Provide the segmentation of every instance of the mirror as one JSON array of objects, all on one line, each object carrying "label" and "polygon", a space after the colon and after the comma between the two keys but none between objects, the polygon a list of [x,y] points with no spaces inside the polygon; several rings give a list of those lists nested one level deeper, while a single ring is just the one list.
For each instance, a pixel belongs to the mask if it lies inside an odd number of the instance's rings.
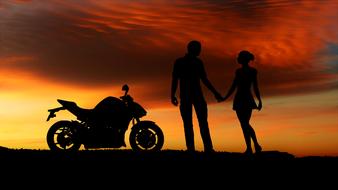
[{"label": "mirror", "polygon": [[122,90],[123,91],[125,91],[125,96],[127,94],[129,90],[129,87],[127,84],[123,85]]}]

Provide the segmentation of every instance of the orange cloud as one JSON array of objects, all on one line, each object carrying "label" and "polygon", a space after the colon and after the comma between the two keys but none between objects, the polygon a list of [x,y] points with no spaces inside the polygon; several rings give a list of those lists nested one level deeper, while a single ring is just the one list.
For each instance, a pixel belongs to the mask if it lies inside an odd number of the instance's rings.
[{"label": "orange cloud", "polygon": [[[220,91],[225,92],[233,77],[237,65],[235,59],[238,52],[243,49],[251,50],[256,56],[254,66],[258,68],[260,85],[264,96],[297,94],[328,90],[337,87],[337,71],[333,69],[334,65],[328,65],[326,61],[337,62],[336,52],[327,53],[329,44],[338,44],[336,22],[338,4],[333,1],[325,3],[310,1],[299,1],[225,2],[208,0],[171,2],[167,1],[134,2],[116,1],[93,1],[87,0],[80,4],[68,1],[57,1],[39,2],[39,6],[34,6],[35,2],[20,5],[20,9],[25,11],[15,12],[9,8],[1,12],[2,34],[0,50],[0,58],[11,56],[34,57],[34,60],[14,60],[11,65],[2,64],[2,68],[13,71],[24,71],[47,81],[89,88],[129,83],[142,87],[143,98],[156,103],[156,105],[166,104],[169,92],[172,63],[178,57],[184,55],[186,43],[192,39],[201,40],[203,47],[202,57],[211,80]],[[6,3],[7,6],[16,7],[16,3]]]},{"label": "orange cloud", "polygon": [[[335,118],[337,102],[330,100],[337,94],[337,53],[338,35],[337,30],[338,5],[334,0],[322,1],[224,1],[203,0],[165,1],[137,1],[82,0],[81,4],[70,1],[49,0],[51,1],[12,1],[0,2],[0,78],[1,82],[0,107],[9,109],[0,109],[0,126],[7,126],[0,129],[0,145],[12,145],[18,147],[25,142],[35,147],[46,147],[44,136],[49,124],[40,124],[45,118],[47,109],[57,105],[56,98],[63,98],[76,101],[80,106],[91,108],[104,97],[110,95],[119,96],[121,84],[130,84],[132,96],[149,110],[149,118],[158,122],[166,133],[166,148],[184,148],[184,137],[178,110],[170,106],[169,97],[172,64],[175,59],[185,54],[187,42],[194,39],[202,41],[202,56],[209,78],[223,94],[231,84],[236,67],[236,55],[240,50],[246,49],[255,53],[256,59],[252,65],[258,69],[259,84],[267,111],[260,112],[254,115],[254,123],[267,149],[278,148],[282,150],[294,151],[302,155],[312,152],[311,148],[317,143],[324,147],[321,151],[318,147],[314,152],[335,154],[333,148],[337,143],[335,139],[337,122]],[[210,122],[215,141],[215,147],[219,150],[240,151],[244,142],[235,115],[231,111],[229,102],[224,105],[210,105]],[[206,92],[208,103],[215,103],[210,93]],[[325,137],[331,138],[332,142],[324,142]],[[318,92],[319,96],[308,97]],[[288,107],[280,106],[279,101]],[[306,99],[306,104],[302,104],[303,99]],[[65,114],[60,116],[71,117]]]},{"label": "orange cloud", "polygon": [[[203,44],[202,58],[205,62],[210,77],[223,92],[232,79],[233,72],[236,66],[235,59],[237,53],[242,49],[247,49],[253,52],[257,58],[255,66],[259,69],[262,85],[266,95],[296,93],[303,89],[324,90],[332,87],[331,82],[337,75],[323,71],[324,66],[322,62],[317,62],[320,58],[319,52],[325,51],[328,42],[337,43],[337,30],[334,26],[337,3],[321,3],[310,1],[295,2],[291,1],[281,2],[272,1],[249,3],[202,1],[188,1],[172,2],[160,1],[139,2],[107,1],[88,1],[81,4],[63,1],[53,1],[41,3],[39,7],[34,7],[32,2],[19,8],[35,11],[20,11],[28,13],[11,14],[11,8],[3,12],[4,24],[2,46],[4,56],[13,54],[18,55],[28,55],[36,58],[35,62],[27,61],[16,65],[15,70],[25,70],[48,80],[64,82],[87,86],[104,85],[137,81],[146,84],[145,88],[162,87],[164,83],[154,83],[153,77],[163,81],[170,81],[170,74],[173,60],[184,54],[186,43],[192,39],[199,39]],[[155,96],[160,97],[164,91],[159,91]],[[317,12],[312,11],[311,7],[316,7]],[[12,7],[17,5],[7,5]]]}]

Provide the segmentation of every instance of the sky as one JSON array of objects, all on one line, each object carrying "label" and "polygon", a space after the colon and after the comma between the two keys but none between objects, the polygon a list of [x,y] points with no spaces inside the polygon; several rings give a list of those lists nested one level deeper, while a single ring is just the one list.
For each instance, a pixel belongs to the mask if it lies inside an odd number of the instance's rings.
[{"label": "sky", "polygon": [[[144,0],[137,1],[127,0],[66,0],[0,0],[0,146],[15,148],[47,149],[46,136],[49,127],[58,120],[75,119],[70,113],[60,112],[52,121],[46,122],[48,114],[47,110],[59,106],[55,99],[59,98],[74,101],[81,107],[92,108],[106,96],[122,96],[121,86],[127,83],[130,87],[130,93],[136,101],[147,109],[148,114],[144,119],[155,121],[163,130],[165,137],[164,149],[172,149],[185,150],[183,126],[178,109],[170,104],[170,91],[172,67],[176,59],[185,55],[187,42],[194,40],[202,42],[202,52],[200,57],[203,61],[209,79],[218,91],[224,95],[232,83],[235,71],[239,66],[236,62],[236,56],[242,49],[254,53],[256,60],[250,64],[258,70],[258,80],[263,102],[263,110],[253,112],[251,123],[264,150],[277,150],[291,153],[297,156],[316,155],[338,155],[338,83],[338,2],[333,0],[316,1],[312,0],[264,0],[260,1],[238,0],[223,1],[219,0]],[[204,88],[204,94],[208,103],[209,125],[215,151],[241,152],[246,149],[241,129],[235,113],[232,109],[232,99],[218,104],[211,92]],[[198,150],[203,150],[197,120],[194,118],[195,142]]]}]

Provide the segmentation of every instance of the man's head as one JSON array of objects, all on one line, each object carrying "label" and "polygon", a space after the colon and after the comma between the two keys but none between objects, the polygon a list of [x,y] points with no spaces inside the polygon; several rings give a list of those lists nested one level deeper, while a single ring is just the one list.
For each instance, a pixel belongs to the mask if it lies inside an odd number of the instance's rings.
[{"label": "man's head", "polygon": [[187,46],[188,54],[195,56],[199,56],[201,51],[201,43],[198,41],[192,40],[194,41],[190,41]]}]

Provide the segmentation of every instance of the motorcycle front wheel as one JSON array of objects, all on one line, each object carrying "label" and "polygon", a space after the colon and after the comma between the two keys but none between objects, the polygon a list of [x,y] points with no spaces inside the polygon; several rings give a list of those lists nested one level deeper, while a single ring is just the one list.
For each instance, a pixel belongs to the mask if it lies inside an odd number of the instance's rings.
[{"label": "motorcycle front wheel", "polygon": [[51,151],[76,151],[80,149],[81,143],[78,142],[76,136],[76,128],[75,128],[73,123],[69,121],[59,121],[52,125],[48,131],[47,136],[47,143]]},{"label": "motorcycle front wheel", "polygon": [[133,128],[130,134],[129,139],[131,147],[134,151],[160,151],[164,143],[164,136],[162,130],[153,122],[140,122],[140,123],[133,127]]}]

